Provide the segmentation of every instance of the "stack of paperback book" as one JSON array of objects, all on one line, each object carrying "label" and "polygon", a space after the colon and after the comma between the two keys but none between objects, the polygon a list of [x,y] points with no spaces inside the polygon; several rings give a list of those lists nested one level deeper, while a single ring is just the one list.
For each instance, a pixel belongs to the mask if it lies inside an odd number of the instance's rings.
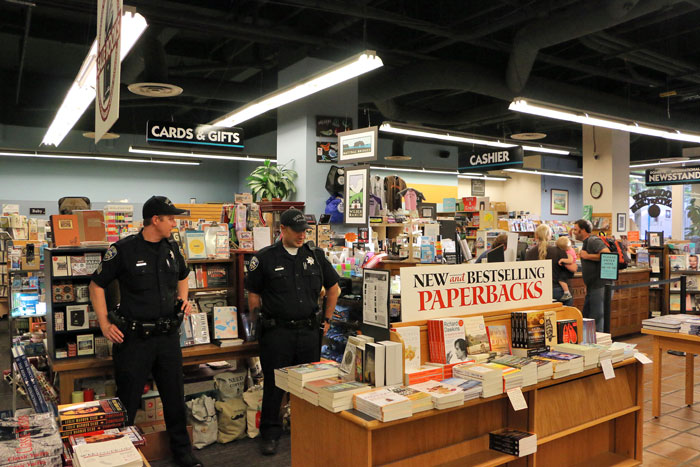
[{"label": "stack of paperback book", "polygon": [[611,334],[607,333],[600,332],[596,332],[596,343],[599,344],[604,345],[608,345],[612,344]]},{"label": "stack of paperback book", "polygon": [[520,357],[508,355],[504,355],[491,361],[495,363],[519,369],[522,377],[522,387],[538,384],[538,366],[535,360],[525,357]]},{"label": "stack of paperback book", "polygon": [[682,322],[679,332],[682,333],[692,335],[700,335],[700,318],[692,318]]},{"label": "stack of paperback book", "polygon": [[353,395],[359,392],[369,391],[370,387],[366,384],[361,382],[349,381],[330,386],[325,386],[319,389],[319,405],[327,410],[334,412],[338,412],[352,409],[353,405]]},{"label": "stack of paperback book", "polygon": [[412,413],[416,414],[423,411],[433,409],[434,405],[431,395],[425,392],[420,391],[417,389],[407,386],[396,385],[387,387],[387,390],[403,396],[411,400],[412,406]]},{"label": "stack of paperback book", "polygon": [[497,431],[489,433],[489,448],[501,452],[515,456],[521,457],[537,452],[537,438],[536,434],[509,429],[502,429]]},{"label": "stack of paperback book", "polygon": [[20,415],[0,419],[0,465],[4,467],[60,466],[63,446],[53,414],[44,413],[40,414]]},{"label": "stack of paperback book", "polygon": [[328,378],[317,380],[310,381],[304,384],[303,393],[303,398],[308,402],[314,405],[319,406],[319,393],[322,388],[330,386],[334,386],[344,382],[341,378],[336,377],[334,378]]},{"label": "stack of paperback book", "polygon": [[550,379],[552,379],[553,375],[553,365],[551,361],[533,359],[537,365],[537,378],[538,382],[544,381]]},{"label": "stack of paperback book", "polygon": [[127,427],[110,429],[100,430],[80,435],[73,435],[69,437],[69,442],[72,448],[79,445],[95,443],[101,442],[123,437],[128,438],[135,447],[141,447],[146,445],[146,441],[141,432],[137,427],[133,426],[125,426]]},{"label": "stack of paperback book", "polygon": [[667,315],[649,319],[642,320],[642,325],[643,329],[660,331],[674,333],[679,333],[682,322],[682,320],[678,317],[687,315],[674,314],[676,315]]},{"label": "stack of paperback book", "polygon": [[477,398],[481,396],[482,389],[482,385],[481,381],[464,379],[462,378],[453,377],[448,379],[443,380],[442,382],[461,388],[463,392],[465,401]]},{"label": "stack of paperback book", "polygon": [[287,375],[287,390],[298,397],[303,398],[303,392],[304,384],[311,381],[329,378],[334,378],[339,376],[338,364],[334,362],[317,362],[313,363],[299,365],[288,370]]},{"label": "stack of paperback book", "polygon": [[597,367],[600,360],[600,349],[591,345],[583,345],[571,343],[566,343],[564,344],[558,344],[553,346],[553,350],[566,353],[582,356],[584,361],[584,370],[592,369]]},{"label": "stack of paperback book", "polygon": [[431,396],[434,408],[439,410],[453,407],[460,406],[464,403],[464,398],[463,391],[457,386],[436,381],[428,381],[410,386],[412,388],[430,395]]},{"label": "stack of paperback book", "polygon": [[366,392],[358,393],[353,396],[353,404],[355,409],[363,413],[381,421],[386,422],[412,416],[412,401],[408,398],[389,390],[385,388],[380,388]]},{"label": "stack of paperback book", "polygon": [[58,409],[61,437],[66,439],[70,436],[112,428],[121,428],[125,426],[126,414],[124,407],[117,397],[74,404],[59,405]]},{"label": "stack of paperback book", "polygon": [[542,359],[553,363],[553,379],[558,379],[567,376],[579,373],[583,371],[583,357],[576,355],[555,351],[548,352],[544,352],[533,357],[538,360]]},{"label": "stack of paperback book", "polygon": [[466,365],[458,365],[453,368],[453,376],[459,378],[480,381],[482,384],[482,392],[481,397],[486,398],[501,394],[503,393],[503,381],[502,370],[489,367],[484,364],[470,364]]},{"label": "stack of paperback book", "polygon": [[74,447],[74,454],[73,458],[79,467],[103,466],[135,467],[139,467],[143,466],[143,459],[128,437],[120,437],[118,438],[96,443],[81,444]]},{"label": "stack of paperback book", "polygon": [[523,386],[523,379],[522,374],[520,370],[516,368],[491,362],[484,364],[485,367],[492,368],[501,371],[502,377],[503,388],[503,392],[507,391],[514,388]]},{"label": "stack of paperback book", "polygon": [[424,365],[415,370],[406,370],[404,377],[404,385],[411,385],[426,381],[443,379],[443,368],[439,366],[432,366]]}]

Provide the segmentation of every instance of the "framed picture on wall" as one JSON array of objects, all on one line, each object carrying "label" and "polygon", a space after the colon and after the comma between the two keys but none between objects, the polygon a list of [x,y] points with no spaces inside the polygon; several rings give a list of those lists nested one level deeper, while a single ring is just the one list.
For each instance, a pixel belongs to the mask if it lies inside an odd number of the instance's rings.
[{"label": "framed picture on wall", "polygon": [[424,218],[436,219],[437,207],[437,203],[419,203],[417,207],[418,213],[419,213],[419,217]]},{"label": "framed picture on wall", "polygon": [[617,216],[617,230],[618,232],[622,232],[626,231],[626,214],[624,213],[618,213]]},{"label": "framed picture on wall", "polygon": [[368,207],[369,174],[370,170],[369,165],[360,165],[362,166],[349,167],[345,169],[346,174],[344,192],[345,207],[344,208],[344,222],[347,224],[367,224],[368,220]]},{"label": "framed picture on wall", "polygon": [[374,161],[377,159],[378,127],[374,126],[350,131],[342,132],[338,134],[338,147],[339,151],[338,158],[338,163],[345,164]]},{"label": "framed picture on wall", "polygon": [[569,194],[568,190],[554,189],[550,189],[551,201],[551,215],[568,215],[569,198]]}]

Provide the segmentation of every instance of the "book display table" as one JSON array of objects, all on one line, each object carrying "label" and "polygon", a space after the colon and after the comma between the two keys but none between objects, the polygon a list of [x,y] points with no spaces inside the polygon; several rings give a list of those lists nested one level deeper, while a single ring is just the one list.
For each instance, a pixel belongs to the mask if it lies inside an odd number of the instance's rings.
[{"label": "book display table", "polygon": [[[615,378],[606,380],[600,368],[554,380],[548,380],[522,389],[529,408],[515,412],[506,394],[471,400],[458,407],[442,410],[429,410],[404,419],[383,423],[354,410],[334,413],[291,395],[292,439],[292,466],[360,465],[417,466],[433,465],[482,467],[504,465],[516,467],[593,465],[597,466],[634,466],[642,463],[643,385],[643,366],[633,357],[614,364]],[[538,446],[536,453],[520,458],[488,449],[489,432],[505,427],[536,433]],[[577,309],[554,304],[530,309],[556,310],[558,319],[577,319],[581,330],[581,314]],[[399,326],[420,326],[421,361],[429,354],[426,321],[393,323]],[[484,313],[485,325],[505,324],[510,329],[510,311]],[[392,332],[392,340],[401,340],[397,333]]]},{"label": "book display table", "polygon": [[669,350],[682,351],[686,353],[685,380],[685,404],[692,405],[694,401],[694,353],[700,353],[700,337],[686,334],[664,332],[660,331],[642,329],[641,333],[653,336],[653,351],[652,358],[654,365],[652,399],[652,414],[655,418],[660,416],[661,400],[661,383],[663,366],[662,361],[663,354]]},{"label": "book display table", "polygon": [[[71,402],[71,394],[74,389],[74,381],[83,378],[111,375],[113,371],[113,365],[111,357],[103,359],[91,357],[60,360],[49,360],[52,373],[59,375],[59,398],[60,404],[66,404]],[[183,366],[205,363],[220,360],[231,360],[250,357],[259,355],[259,347],[257,341],[236,346],[223,348],[213,344],[205,344],[182,348]]]}]

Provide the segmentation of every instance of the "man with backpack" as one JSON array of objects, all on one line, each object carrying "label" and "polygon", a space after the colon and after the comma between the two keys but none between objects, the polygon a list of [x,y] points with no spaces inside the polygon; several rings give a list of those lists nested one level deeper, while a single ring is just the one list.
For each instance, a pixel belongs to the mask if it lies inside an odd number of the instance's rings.
[{"label": "man with backpack", "polygon": [[584,219],[580,219],[575,222],[573,230],[574,235],[578,241],[583,241],[583,246],[579,255],[581,259],[582,273],[583,280],[586,287],[586,293],[584,307],[582,311],[583,317],[595,319],[597,332],[603,332],[604,326],[604,290],[605,282],[600,277],[600,253],[610,253],[609,249],[599,237],[591,235],[592,229],[591,223]]}]

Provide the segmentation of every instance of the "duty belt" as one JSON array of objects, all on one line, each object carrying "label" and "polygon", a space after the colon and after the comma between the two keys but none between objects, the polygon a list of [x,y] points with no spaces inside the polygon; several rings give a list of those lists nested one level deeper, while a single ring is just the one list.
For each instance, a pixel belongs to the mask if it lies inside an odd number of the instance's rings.
[{"label": "duty belt", "polygon": [[144,321],[132,320],[121,316],[113,312],[109,312],[109,320],[118,327],[122,332],[136,334],[143,338],[159,335],[170,335],[175,333],[179,329],[185,313],[179,312],[176,316],[168,318],[161,318],[155,321]]},{"label": "duty belt", "polygon": [[303,319],[291,320],[286,320],[279,318],[268,318],[262,317],[261,319],[263,327],[266,328],[282,327],[284,328],[293,329],[312,328],[318,324],[315,315],[312,315],[311,317]]}]

